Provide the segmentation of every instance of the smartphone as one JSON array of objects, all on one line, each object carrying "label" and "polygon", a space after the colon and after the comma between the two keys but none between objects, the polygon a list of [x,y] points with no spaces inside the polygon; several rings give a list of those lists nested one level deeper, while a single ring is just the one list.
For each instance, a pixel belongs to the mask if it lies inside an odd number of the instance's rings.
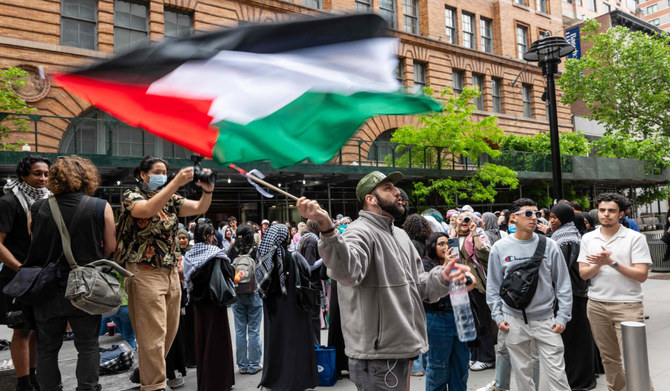
[{"label": "smartphone", "polygon": [[452,255],[458,255],[459,247],[459,239],[457,238],[449,238],[448,241],[448,245],[451,250],[450,250]]}]

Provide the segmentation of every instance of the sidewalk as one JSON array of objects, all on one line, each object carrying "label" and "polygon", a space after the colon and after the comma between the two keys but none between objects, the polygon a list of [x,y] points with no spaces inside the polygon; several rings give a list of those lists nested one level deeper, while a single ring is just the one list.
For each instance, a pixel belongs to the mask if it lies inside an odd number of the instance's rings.
[{"label": "sidewalk", "polygon": [[[647,327],[647,343],[649,351],[650,370],[652,378],[657,390],[665,389],[664,384],[670,384],[670,326],[670,312],[667,306],[667,299],[670,295],[670,274],[651,273],[649,279],[643,285],[646,313],[650,318],[646,321]],[[64,341],[60,356],[60,366],[65,390],[74,390],[76,386],[75,370],[76,362],[76,351],[72,341]],[[100,382],[104,390],[140,390],[128,380],[128,373],[110,376],[100,376]],[[254,375],[242,375],[238,373],[236,368],[236,384],[233,389],[239,391],[247,390],[251,391],[256,390],[261,377],[261,373]],[[468,389],[473,391],[494,379],[494,369],[481,372],[470,372],[468,383]],[[178,390],[193,391],[197,390],[195,369],[190,369],[185,379],[186,385]],[[343,379],[333,387],[317,387],[318,390],[356,390],[355,386],[347,379]],[[411,390],[425,390],[425,377],[411,377]],[[100,346],[106,346],[123,341],[118,335],[113,337],[103,336],[100,340]],[[13,390],[7,377],[1,376],[0,381],[0,391]],[[4,326],[0,326],[0,339],[11,339],[11,331]],[[595,391],[607,391],[604,376],[600,376]],[[1,351],[0,356],[0,362],[10,358],[9,351]],[[234,330],[233,315],[229,312],[230,328]],[[327,330],[323,330],[322,335],[322,341],[327,341]],[[547,389],[540,384],[540,389]],[[664,280],[657,278],[669,278]]]}]

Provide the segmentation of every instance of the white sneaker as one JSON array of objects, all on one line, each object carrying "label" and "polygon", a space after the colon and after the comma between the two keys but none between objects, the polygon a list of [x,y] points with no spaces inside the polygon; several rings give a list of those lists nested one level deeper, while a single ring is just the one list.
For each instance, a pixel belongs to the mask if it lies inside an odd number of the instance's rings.
[{"label": "white sneaker", "polygon": [[476,362],[469,366],[470,370],[475,371],[481,371],[495,367],[493,363],[486,363],[478,361],[476,361]]},{"label": "white sneaker", "polygon": [[167,385],[171,388],[173,389],[181,387],[185,385],[185,381],[184,381],[183,377],[176,377],[173,379],[168,379],[167,381]]},{"label": "white sneaker", "polygon": [[476,390],[477,391],[496,391],[497,389],[495,385],[495,381],[492,381],[485,386]]}]

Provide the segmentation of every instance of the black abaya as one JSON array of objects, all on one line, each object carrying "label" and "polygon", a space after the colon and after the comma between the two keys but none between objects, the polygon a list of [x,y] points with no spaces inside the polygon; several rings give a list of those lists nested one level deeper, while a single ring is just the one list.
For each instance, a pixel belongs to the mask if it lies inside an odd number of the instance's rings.
[{"label": "black abaya", "polygon": [[316,361],[315,349],[312,343],[312,334],[311,315],[299,309],[296,304],[295,287],[296,280],[292,258],[287,251],[284,261],[283,270],[287,273],[286,280],[287,295],[282,295],[280,290],[276,266],[273,270],[271,284],[264,302],[264,340],[263,373],[260,385],[275,391],[299,391],[316,387],[319,383]]},{"label": "black abaya", "polygon": [[572,318],[561,335],[564,346],[565,369],[570,387],[574,390],[590,390],[596,387],[596,381],[594,365],[594,343],[590,325],[587,315],[586,310],[588,299],[584,297],[573,295]]}]

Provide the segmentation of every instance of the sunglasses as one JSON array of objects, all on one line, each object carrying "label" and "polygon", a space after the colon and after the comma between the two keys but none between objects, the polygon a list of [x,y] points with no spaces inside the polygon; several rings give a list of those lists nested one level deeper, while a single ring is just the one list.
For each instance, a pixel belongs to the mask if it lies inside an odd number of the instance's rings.
[{"label": "sunglasses", "polygon": [[541,211],[537,211],[525,210],[524,211],[520,211],[514,212],[515,215],[519,215],[523,214],[526,218],[531,218],[534,216],[538,218],[541,218],[542,214],[541,215]]}]

